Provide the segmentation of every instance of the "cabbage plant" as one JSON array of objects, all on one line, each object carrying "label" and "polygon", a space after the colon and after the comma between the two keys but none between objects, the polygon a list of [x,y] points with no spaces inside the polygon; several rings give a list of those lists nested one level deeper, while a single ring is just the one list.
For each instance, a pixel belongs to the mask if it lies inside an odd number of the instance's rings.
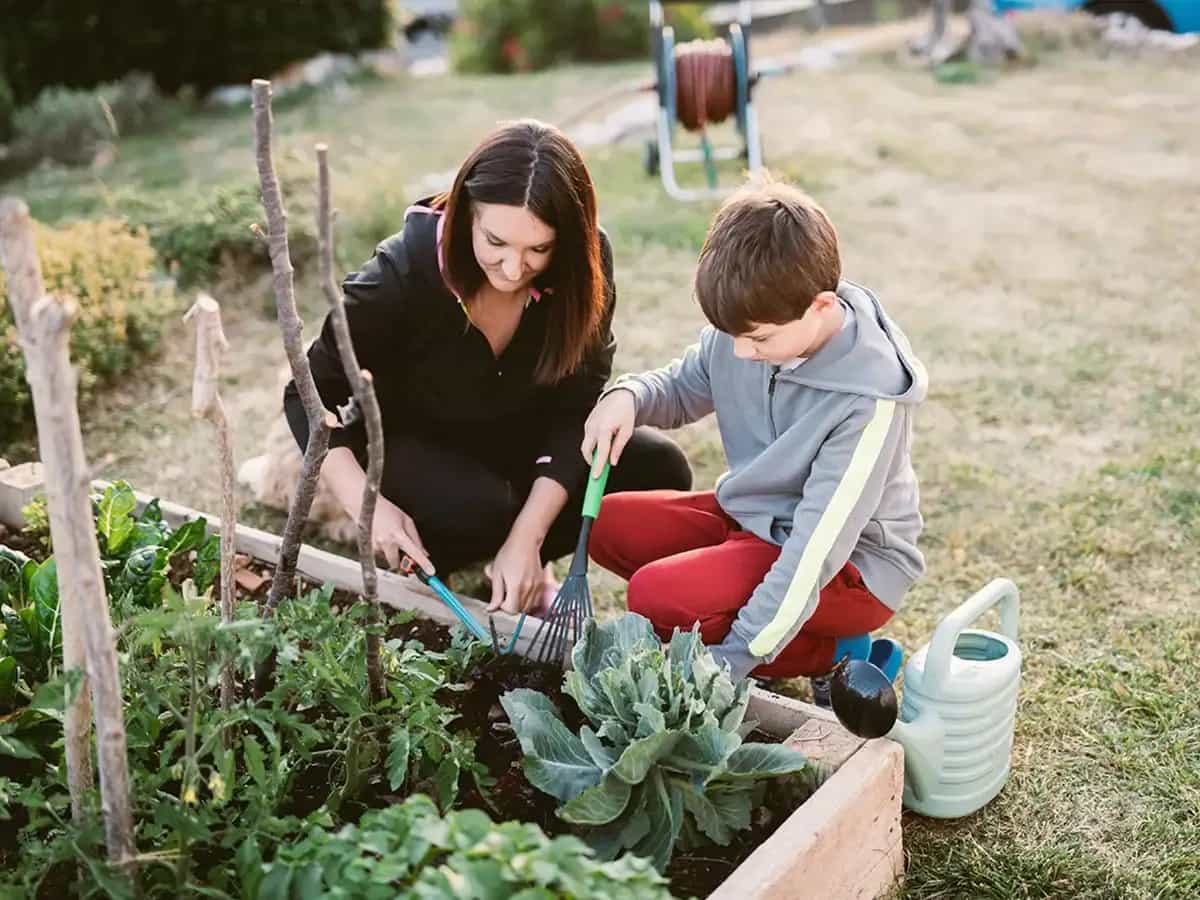
[{"label": "cabbage plant", "polygon": [[580,826],[601,858],[612,859],[625,849],[650,859],[662,872],[678,843],[686,847],[701,843],[700,834],[720,845],[728,845],[738,831],[749,828],[756,803],[756,781],[800,771],[807,765],[804,755],[783,745],[743,742],[754,723],[745,721],[751,682],[733,683],[704,646],[697,629],[676,633],[664,648],[647,618],[631,613],[603,624],[588,620],[572,654],[572,670],[566,673],[564,688],[588,721],[577,733],[569,729],[548,697],[536,691],[518,688],[500,699],[524,751],[524,768],[531,785],[559,800],[558,817]]}]

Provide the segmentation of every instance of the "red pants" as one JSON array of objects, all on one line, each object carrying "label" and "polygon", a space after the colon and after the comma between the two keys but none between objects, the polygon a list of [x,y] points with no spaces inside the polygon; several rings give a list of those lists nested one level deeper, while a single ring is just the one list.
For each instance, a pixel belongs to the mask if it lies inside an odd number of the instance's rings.
[{"label": "red pants", "polygon": [[[590,555],[596,563],[628,580],[627,607],[651,620],[661,639],[668,640],[676,627],[689,631],[698,620],[705,644],[716,645],[725,639],[737,615],[780,554],[780,548],[744,530],[720,508],[713,492],[692,493],[660,490],[606,495],[590,539]],[[894,612],[871,594],[856,567],[848,561],[834,579],[822,588],[816,609],[797,635],[772,663],[756,667],[753,674],[766,677],[790,677],[825,674],[831,668],[836,639],[867,633],[885,624]]]}]

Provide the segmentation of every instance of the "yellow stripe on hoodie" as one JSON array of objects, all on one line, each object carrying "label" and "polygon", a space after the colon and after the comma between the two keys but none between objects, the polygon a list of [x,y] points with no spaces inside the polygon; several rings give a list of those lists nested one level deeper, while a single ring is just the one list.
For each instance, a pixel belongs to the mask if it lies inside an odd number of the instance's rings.
[{"label": "yellow stripe on hoodie", "polygon": [[793,629],[805,611],[818,583],[822,566],[857,503],[878,460],[893,419],[896,405],[895,401],[878,399],[871,419],[863,430],[847,468],[810,537],[785,596],[773,619],[750,643],[749,650],[755,657],[769,657]]}]

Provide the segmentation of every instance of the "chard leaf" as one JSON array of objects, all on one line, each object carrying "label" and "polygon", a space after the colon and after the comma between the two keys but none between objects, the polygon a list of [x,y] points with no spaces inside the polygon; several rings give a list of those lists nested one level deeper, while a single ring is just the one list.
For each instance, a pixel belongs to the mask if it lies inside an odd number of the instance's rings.
[{"label": "chard leaf", "polygon": [[800,751],[778,744],[747,743],[741,746],[731,754],[726,764],[726,776],[733,778],[760,778],[788,774],[802,770],[807,764],[807,759]]},{"label": "chard leaf", "polygon": [[197,551],[196,557],[193,568],[193,578],[198,592],[202,594],[208,590],[214,583],[219,575],[220,559],[220,550],[219,535],[213,534],[208,537]]},{"label": "chard leaf", "polygon": [[15,704],[16,696],[17,670],[17,663],[15,658],[11,656],[2,656],[0,660],[0,711],[5,711],[9,709]]},{"label": "chard leaf", "polygon": [[126,482],[119,481],[106,488],[100,506],[97,522],[97,528],[105,540],[105,547],[108,555],[116,555],[132,535],[136,524],[133,515],[136,508],[136,498],[132,489]]},{"label": "chard leaf", "polygon": [[58,627],[59,599],[56,560],[52,557],[43,562],[32,574],[30,582],[30,590],[37,623],[40,632],[39,639],[49,652],[61,638]]},{"label": "chard leaf", "polygon": [[37,565],[21,552],[0,545],[0,605],[9,605],[15,610],[21,610],[27,603],[26,585]]},{"label": "chard leaf", "polygon": [[525,754],[525,771],[530,782],[540,790],[564,801],[574,798],[600,781],[602,773],[592,760],[579,737],[565,727],[550,701],[543,694],[527,689],[508,691],[501,698],[501,704],[508,715]]},{"label": "chard leaf", "polygon": [[174,532],[166,544],[168,558],[180,553],[201,548],[207,538],[206,520],[202,517],[195,520],[188,521]]},{"label": "chard leaf", "polygon": [[570,823],[585,825],[604,825],[613,821],[625,811],[631,796],[631,787],[625,782],[611,775],[607,775],[597,784],[568,802],[558,812],[559,817]]}]

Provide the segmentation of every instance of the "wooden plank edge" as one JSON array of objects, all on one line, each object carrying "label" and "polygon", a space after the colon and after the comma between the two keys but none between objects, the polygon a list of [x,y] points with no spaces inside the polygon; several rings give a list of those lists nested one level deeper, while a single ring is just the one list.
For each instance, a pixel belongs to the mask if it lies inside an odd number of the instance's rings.
[{"label": "wooden plank edge", "polygon": [[903,786],[903,752],[899,745],[886,739],[866,742],[765,842],[709,896],[709,900],[782,900],[800,896],[818,898],[872,898],[884,895],[895,885],[903,866],[900,809]]}]

